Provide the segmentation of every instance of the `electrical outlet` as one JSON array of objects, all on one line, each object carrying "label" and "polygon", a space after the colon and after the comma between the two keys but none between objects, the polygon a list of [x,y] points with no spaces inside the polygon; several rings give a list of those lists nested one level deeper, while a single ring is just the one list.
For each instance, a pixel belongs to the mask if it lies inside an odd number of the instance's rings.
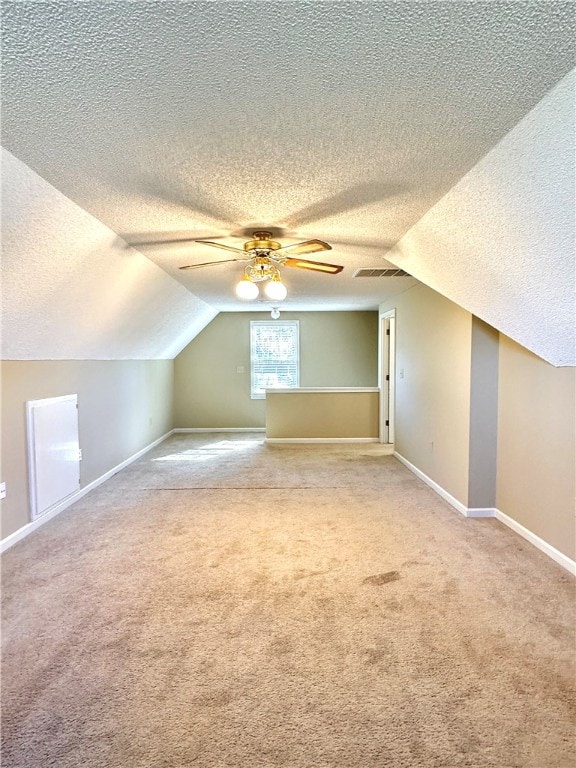
[{"label": "electrical outlet", "polygon": [[245,373],[245,367],[243,366],[237,366],[236,368],[236,372],[239,374],[241,374]]},{"label": "electrical outlet", "polygon": [[79,459],[81,462],[82,458],[82,449],[79,449]]},{"label": "electrical outlet", "polygon": [[3,482],[1,483],[0,484],[0,499],[4,499],[6,496],[6,484],[7,483]]},{"label": "electrical outlet", "polygon": [[400,379],[404,379],[404,370],[403,368],[399,370],[399,377]]}]

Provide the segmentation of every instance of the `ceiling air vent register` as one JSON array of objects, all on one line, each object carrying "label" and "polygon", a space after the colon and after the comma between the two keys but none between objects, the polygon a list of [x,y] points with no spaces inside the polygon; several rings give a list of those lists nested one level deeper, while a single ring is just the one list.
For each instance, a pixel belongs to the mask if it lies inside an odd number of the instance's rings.
[{"label": "ceiling air vent register", "polygon": [[403,270],[396,268],[363,268],[355,271],[352,277],[411,277],[411,275]]}]

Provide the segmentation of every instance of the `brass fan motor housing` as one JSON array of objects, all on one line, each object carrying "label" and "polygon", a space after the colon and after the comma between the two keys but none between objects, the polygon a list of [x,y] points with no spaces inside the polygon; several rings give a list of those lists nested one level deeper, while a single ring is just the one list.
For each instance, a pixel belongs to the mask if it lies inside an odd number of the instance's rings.
[{"label": "brass fan motor housing", "polygon": [[243,248],[245,251],[260,250],[277,250],[281,248],[281,244],[277,241],[271,240],[272,233],[268,231],[257,231],[253,233],[254,240],[243,243]]}]

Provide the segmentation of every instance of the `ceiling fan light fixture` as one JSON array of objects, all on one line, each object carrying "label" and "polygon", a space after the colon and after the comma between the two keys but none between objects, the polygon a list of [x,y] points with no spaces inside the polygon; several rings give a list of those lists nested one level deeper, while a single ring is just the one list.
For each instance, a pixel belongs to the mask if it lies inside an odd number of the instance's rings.
[{"label": "ceiling fan light fixture", "polygon": [[301,269],[332,274],[337,274],[343,270],[343,266],[297,258],[301,254],[314,253],[320,251],[331,250],[331,245],[321,240],[315,239],[284,246],[272,239],[272,233],[267,230],[258,230],[253,232],[253,240],[243,243],[243,251],[234,246],[200,239],[194,241],[201,244],[228,250],[241,256],[215,262],[207,262],[181,266],[181,270],[188,270],[233,262],[247,262],[242,279],[235,285],[235,291],[238,298],[249,301],[257,299],[259,295],[258,282],[265,283],[264,292],[269,300],[282,301],[287,297],[287,290],[282,281],[279,266],[294,267]]},{"label": "ceiling fan light fixture", "polygon": [[253,300],[257,298],[259,294],[258,286],[245,275],[237,284],[235,288],[236,295],[241,299],[246,300]]},{"label": "ceiling fan light fixture", "polygon": [[287,290],[281,279],[280,275],[278,274],[272,277],[266,284],[264,290],[268,298],[277,301],[281,301],[285,299],[287,294]]},{"label": "ceiling fan light fixture", "polygon": [[258,282],[272,279],[276,276],[279,276],[279,271],[277,267],[270,259],[267,255],[264,255],[260,252],[256,252],[256,255],[252,257],[250,262],[245,269],[245,276],[253,282]]}]

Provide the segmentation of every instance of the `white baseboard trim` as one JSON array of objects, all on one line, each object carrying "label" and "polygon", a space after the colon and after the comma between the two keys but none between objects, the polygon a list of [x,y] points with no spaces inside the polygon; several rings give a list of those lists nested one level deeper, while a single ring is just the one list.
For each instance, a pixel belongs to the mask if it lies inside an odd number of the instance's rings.
[{"label": "white baseboard trim", "polygon": [[172,435],[173,429],[162,436],[90,483],[54,505],[40,516],[0,541],[0,553],[4,552],[64,510],[76,502],[124,468],[138,459]]},{"label": "white baseboard trim", "polygon": [[466,511],[465,516],[471,518],[492,518],[496,517],[497,510],[494,508],[467,508]]},{"label": "white baseboard trim", "polygon": [[551,545],[513,519],[496,508],[468,508],[422,472],[414,465],[395,451],[394,456],[412,472],[452,506],[465,516],[471,518],[495,518],[525,539],[571,573],[576,576],[576,562],[571,559],[556,549]]},{"label": "white baseboard trim", "polygon": [[[434,490],[440,496],[459,512],[466,517],[470,516],[468,508],[438,484],[420,470],[395,450],[393,455],[421,480]],[[480,514],[475,514],[474,517],[480,517]],[[474,510],[474,512],[480,512],[480,510]],[[484,515],[492,517],[494,515]]]},{"label": "white baseboard trim", "polygon": [[564,554],[509,516],[495,508],[495,518],[511,529],[547,555],[553,560],[572,574],[576,576],[576,562]]},{"label": "white baseboard trim", "polygon": [[375,443],[379,443],[379,438],[269,438],[265,438],[265,442],[274,444],[283,443],[297,443],[301,444],[306,443]]},{"label": "white baseboard trim", "polygon": [[176,428],[172,430],[172,433],[215,433],[238,432],[265,432],[265,428],[239,428],[219,427],[214,428]]}]

